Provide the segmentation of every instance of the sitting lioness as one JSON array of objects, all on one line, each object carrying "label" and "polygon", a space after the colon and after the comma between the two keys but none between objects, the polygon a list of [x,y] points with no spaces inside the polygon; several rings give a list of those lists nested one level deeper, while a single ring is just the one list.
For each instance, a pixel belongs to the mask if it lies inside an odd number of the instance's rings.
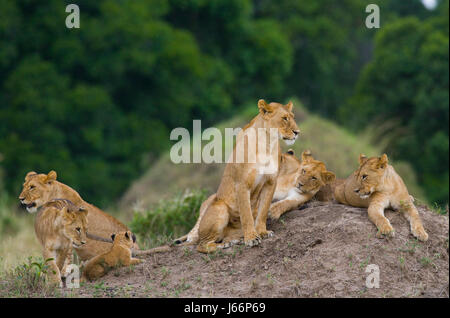
[{"label": "sitting lioness", "polygon": [[50,259],[49,264],[50,268],[49,273],[51,282],[56,284],[62,287],[62,283],[61,276],[65,274],[65,267],[71,263],[72,257],[72,247],[80,247],[86,243],[87,221],[87,217],[88,211],[81,207],[76,206],[68,200],[58,199],[47,202],[36,215],[35,224],[35,232],[39,241],[43,248],[43,258],[46,260]]},{"label": "sitting lioness", "polygon": [[309,150],[303,151],[301,163],[298,158],[294,156],[294,153],[291,149],[287,154],[282,157],[282,162],[277,182],[276,190],[273,199],[274,203],[270,206],[269,214],[272,219],[277,219],[286,212],[298,207],[312,199],[319,191],[323,187],[335,181],[335,174],[327,170],[324,163],[314,159]]},{"label": "sitting lioness", "polygon": [[[123,224],[115,218],[92,205],[84,201],[76,191],[70,187],[57,181],[57,175],[55,171],[51,171],[47,174],[38,174],[34,172],[29,172],[26,176],[22,191],[19,197],[20,202],[25,205],[28,212],[33,213],[39,208],[48,202],[55,199],[62,198],[69,200],[78,206],[83,206],[88,212],[88,220],[91,234],[101,237],[109,238],[114,233],[128,231],[128,227]],[[86,244],[74,248],[81,260],[84,261],[109,250],[111,244],[88,238]],[[133,249],[139,249],[135,243]]]},{"label": "sitting lioness", "polygon": [[389,208],[402,211],[410,222],[412,234],[421,241],[427,241],[428,235],[424,229],[417,210],[413,202],[413,197],[409,195],[408,191],[402,179],[396,172],[392,166],[388,164],[388,158],[385,153],[380,157],[373,157],[369,158],[361,154],[359,158],[359,168],[340,185],[335,188],[335,199],[339,202],[343,204],[359,207],[368,207],[368,218],[375,224],[382,235],[394,235],[394,230],[389,221],[384,215],[384,209]]},{"label": "sitting lioness", "polygon": [[135,236],[129,231],[113,234],[111,236],[113,242],[108,252],[98,255],[87,262],[83,268],[82,281],[87,280],[94,280],[103,276],[110,270],[122,266],[126,266],[138,264],[142,262],[142,260],[132,257],[131,249],[135,242]]},{"label": "sitting lioness", "polygon": [[[247,246],[253,246],[261,243],[261,238],[273,235],[272,231],[267,231],[266,223],[269,207],[276,187],[276,183],[281,155],[278,139],[284,139],[288,145],[294,143],[299,133],[292,109],[293,105],[290,101],[287,105],[276,103],[267,104],[263,99],[258,101],[259,114],[237,135],[235,147],[225,168],[222,179],[215,197],[211,199],[200,222],[198,231],[199,237],[198,251],[205,253],[213,252],[224,243],[218,244],[225,237],[234,237],[233,233],[243,231],[244,241]],[[252,156],[255,160],[251,160]]]},{"label": "sitting lioness", "polygon": [[[276,188],[274,195],[272,199],[272,204],[269,211],[269,216],[274,219],[278,219],[284,213],[300,206],[316,195],[320,189],[334,181],[335,175],[331,172],[327,171],[325,165],[321,162],[314,159],[309,151],[302,152],[302,162],[295,156],[293,150],[289,148],[288,152],[282,154]],[[200,222],[207,208],[215,198],[217,194],[212,194],[208,199],[204,201],[200,207],[199,216],[195,225],[189,233],[175,240],[174,244],[194,244],[198,242],[198,230]],[[224,237],[223,242],[235,243],[239,238],[238,233],[233,237]],[[321,201],[326,201],[326,199],[321,199]],[[223,246],[226,247],[232,244]]]}]

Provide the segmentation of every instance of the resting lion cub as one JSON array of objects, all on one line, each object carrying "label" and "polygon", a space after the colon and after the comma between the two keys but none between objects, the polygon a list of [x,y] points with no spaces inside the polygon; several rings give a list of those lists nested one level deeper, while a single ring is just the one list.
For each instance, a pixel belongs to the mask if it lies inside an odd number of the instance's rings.
[{"label": "resting lion cub", "polygon": [[327,170],[324,163],[314,159],[309,150],[303,151],[301,163],[298,158],[294,156],[294,153],[291,149],[287,154],[282,157],[282,163],[280,168],[280,172],[278,177],[276,190],[273,199],[274,203],[272,203],[269,213],[272,219],[277,219],[286,212],[298,207],[312,199],[322,187],[335,181],[335,174]]},{"label": "resting lion cub", "polygon": [[86,244],[87,220],[88,211],[81,207],[76,206],[68,200],[59,199],[48,202],[44,205],[37,215],[35,221],[35,232],[39,241],[43,247],[43,256],[45,260],[52,259],[49,263],[50,269],[50,281],[62,287],[61,273],[65,274],[65,267],[71,263],[72,257],[72,247],[78,247]]},{"label": "resting lion cub", "polygon": [[380,157],[367,158],[366,156],[361,154],[359,158],[360,167],[340,185],[335,188],[335,199],[339,202],[343,204],[359,207],[368,207],[368,218],[375,224],[382,235],[394,235],[394,230],[389,221],[384,215],[384,209],[389,208],[402,211],[410,222],[412,234],[421,241],[428,241],[428,236],[423,227],[419,214],[407,189],[401,177],[397,174],[392,166],[388,164],[388,158],[385,153]]},{"label": "resting lion cub", "polygon": [[[51,200],[59,198],[68,199],[76,205],[82,206],[89,212],[88,217],[89,225],[91,234],[101,237],[109,237],[114,233],[128,231],[128,227],[112,216],[92,205],[84,201],[76,191],[70,187],[57,181],[57,175],[55,171],[51,171],[47,174],[38,174],[35,172],[29,172],[26,176],[22,191],[19,197],[20,202],[25,206],[29,213],[34,213],[42,206]],[[103,253],[109,250],[111,244],[88,238],[86,244],[74,248],[81,260],[85,261],[95,256]],[[139,249],[136,243],[133,248],[137,250]]]},{"label": "resting lion cub", "polygon": [[89,280],[94,280],[103,276],[110,270],[119,266],[127,266],[141,263],[142,260],[132,257],[131,249],[135,241],[135,236],[129,231],[111,235],[113,242],[109,251],[93,258],[86,263],[83,269],[83,276],[82,280],[88,279]]},{"label": "resting lion cub", "polygon": [[[266,226],[267,215],[276,185],[277,176],[280,163],[281,152],[278,140],[283,139],[288,144],[294,143],[299,133],[292,109],[293,105],[290,101],[287,105],[276,103],[267,104],[263,99],[258,101],[259,114],[237,135],[235,147],[225,168],[216,196],[211,201],[200,221],[199,228],[199,242],[197,250],[204,253],[214,252],[220,246],[219,242],[225,237],[232,236],[235,232],[243,231],[244,241],[247,246],[255,246],[261,242],[261,238],[273,235],[272,231],[267,231]],[[254,155],[255,161],[249,160]]]}]

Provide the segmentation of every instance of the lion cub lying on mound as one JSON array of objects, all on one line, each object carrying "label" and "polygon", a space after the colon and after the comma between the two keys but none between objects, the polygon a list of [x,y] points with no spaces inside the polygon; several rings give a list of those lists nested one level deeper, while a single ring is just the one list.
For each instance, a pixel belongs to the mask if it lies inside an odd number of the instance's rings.
[{"label": "lion cub lying on mound", "polygon": [[380,157],[376,157],[368,158],[364,155],[360,155],[359,159],[360,167],[340,185],[335,188],[335,199],[339,202],[343,204],[359,207],[368,207],[368,218],[375,224],[382,235],[394,235],[394,230],[389,221],[384,215],[384,209],[389,208],[402,211],[410,222],[412,234],[422,241],[427,241],[428,235],[424,229],[417,210],[413,203],[413,198],[409,194],[407,189],[401,177],[397,174],[392,166],[388,164],[388,158],[385,153]]},{"label": "lion cub lying on mound", "polygon": [[111,235],[113,241],[112,246],[108,252],[98,255],[87,262],[84,267],[83,272],[82,280],[94,280],[103,276],[111,269],[121,266],[127,266],[141,263],[142,260],[132,257],[131,250],[135,242],[135,236],[129,231]]},{"label": "lion cub lying on mound", "polygon": [[[42,206],[53,199],[62,198],[70,200],[74,205],[82,206],[89,212],[88,219],[91,234],[101,237],[109,238],[114,233],[128,231],[128,227],[123,224],[115,218],[92,205],[84,201],[76,191],[70,187],[57,181],[57,175],[55,171],[51,171],[47,174],[38,174],[35,172],[30,172],[26,175],[21,194],[18,196],[21,203],[26,206],[28,212],[34,213]],[[86,244],[74,248],[81,260],[85,261],[110,249],[110,244],[105,242],[95,240],[88,238]],[[133,244],[133,249],[139,250],[138,244]]]},{"label": "lion cub lying on mound", "polygon": [[[277,201],[271,205],[269,212],[271,218],[278,219],[282,214],[299,206],[310,200],[323,186],[334,181],[335,175],[331,172],[327,171],[325,165],[320,161],[315,160],[309,151],[302,152],[302,162],[294,155],[294,151],[290,149],[288,152],[281,155],[281,159],[279,172],[276,189],[272,201]],[[180,244],[184,242],[190,244],[194,244],[198,242],[198,228],[201,220],[207,208],[215,198],[215,193],[201,204],[198,220],[192,230],[186,235],[175,240],[174,244]],[[224,237],[223,241],[225,242],[224,247],[228,246],[239,241],[242,236],[242,232],[237,232],[232,236]]]},{"label": "lion cub lying on mound", "polygon": [[273,197],[273,202],[270,208],[269,214],[272,219],[278,219],[283,214],[298,207],[312,199],[322,187],[335,181],[335,174],[327,170],[324,163],[314,159],[309,150],[304,151],[301,155],[302,159],[301,163],[298,158],[294,156],[294,153],[291,149],[288,153],[283,155],[275,193]]},{"label": "lion cub lying on mound", "polygon": [[87,221],[87,216],[88,212],[82,207],[75,206],[70,200],[57,199],[46,203],[38,213],[35,220],[35,232],[39,241],[43,247],[43,259],[53,259],[49,262],[50,270],[50,281],[62,287],[61,273],[66,274],[65,267],[71,263],[72,259],[72,247],[80,247],[86,243]]}]

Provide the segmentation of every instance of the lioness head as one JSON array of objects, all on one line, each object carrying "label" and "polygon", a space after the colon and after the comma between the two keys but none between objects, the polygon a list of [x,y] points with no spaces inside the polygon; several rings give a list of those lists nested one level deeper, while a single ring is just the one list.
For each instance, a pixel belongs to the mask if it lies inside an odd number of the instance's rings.
[{"label": "lioness head", "polygon": [[283,139],[288,145],[292,145],[295,141],[300,131],[294,119],[294,115],[292,111],[293,103],[291,102],[285,105],[273,102],[268,104],[262,99],[258,101],[258,107],[263,119],[267,122],[266,127],[269,128],[277,128],[280,139]]},{"label": "lioness head", "polygon": [[367,199],[371,194],[377,191],[383,182],[383,178],[385,174],[388,163],[388,158],[386,153],[379,157],[374,157],[368,158],[364,155],[360,153],[359,162],[360,166],[356,173],[357,187],[354,191],[363,199]]},{"label": "lioness head", "polygon": [[317,193],[321,187],[334,181],[336,177],[334,173],[327,171],[325,164],[322,162],[314,159],[309,150],[305,150],[301,155],[302,161],[301,159],[300,172],[297,181],[296,186],[300,193],[304,193],[313,194]]},{"label": "lioness head", "polygon": [[31,172],[27,173],[21,194],[19,196],[20,201],[26,208],[29,213],[33,213],[37,211],[37,209],[52,199],[52,189],[55,180],[56,182],[57,175],[55,171],[51,171],[47,174],[38,174],[32,170]]},{"label": "lioness head", "polygon": [[113,241],[113,244],[117,244],[124,245],[131,249],[133,246],[136,240],[136,236],[132,233],[129,231],[125,231],[127,232],[121,232],[116,234],[112,234],[111,237]]},{"label": "lioness head", "polygon": [[66,237],[71,240],[74,247],[77,248],[86,243],[87,221],[87,217],[88,211],[82,208],[75,210],[65,207],[63,207],[60,213],[62,214],[63,222],[63,232]]}]

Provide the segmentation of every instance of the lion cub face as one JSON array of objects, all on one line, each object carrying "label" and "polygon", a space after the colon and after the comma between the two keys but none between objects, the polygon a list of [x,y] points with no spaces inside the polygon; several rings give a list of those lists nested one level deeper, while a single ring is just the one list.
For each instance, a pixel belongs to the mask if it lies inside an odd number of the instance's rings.
[{"label": "lion cub face", "polygon": [[55,171],[51,171],[47,174],[38,174],[32,171],[27,174],[24,182],[22,191],[19,197],[20,202],[24,205],[29,213],[35,213],[37,209],[52,199],[51,197],[53,182],[56,181],[57,175]]},{"label": "lion cub face", "polygon": [[278,128],[279,137],[284,140],[286,144],[291,145],[294,143],[300,131],[294,119],[294,115],[292,111],[293,103],[291,102],[285,105],[273,102],[268,104],[262,99],[258,101],[258,107],[263,118],[267,123],[267,128]]},{"label": "lion cub face", "polygon": [[302,159],[300,167],[300,172],[297,181],[296,186],[300,193],[306,194],[307,193],[314,194],[319,191],[321,187],[334,181],[335,179],[335,174],[327,170],[325,164],[322,162],[314,159],[309,150],[307,150],[302,153]]},{"label": "lion cub face", "polygon": [[121,232],[116,234],[112,234],[111,236],[114,245],[118,244],[123,245],[131,249],[136,240],[136,236],[129,231],[125,231],[127,232]]},{"label": "lion cub face", "polygon": [[63,232],[66,237],[71,240],[74,247],[77,248],[86,243],[87,221],[87,211],[81,208],[76,211],[65,207],[61,210],[63,221]]},{"label": "lion cub face", "polygon": [[367,199],[373,193],[379,190],[382,185],[388,163],[388,158],[386,154],[384,154],[380,157],[375,157],[367,158],[365,155],[361,154],[359,158],[360,167],[356,172],[357,187],[354,191],[363,199]]}]

